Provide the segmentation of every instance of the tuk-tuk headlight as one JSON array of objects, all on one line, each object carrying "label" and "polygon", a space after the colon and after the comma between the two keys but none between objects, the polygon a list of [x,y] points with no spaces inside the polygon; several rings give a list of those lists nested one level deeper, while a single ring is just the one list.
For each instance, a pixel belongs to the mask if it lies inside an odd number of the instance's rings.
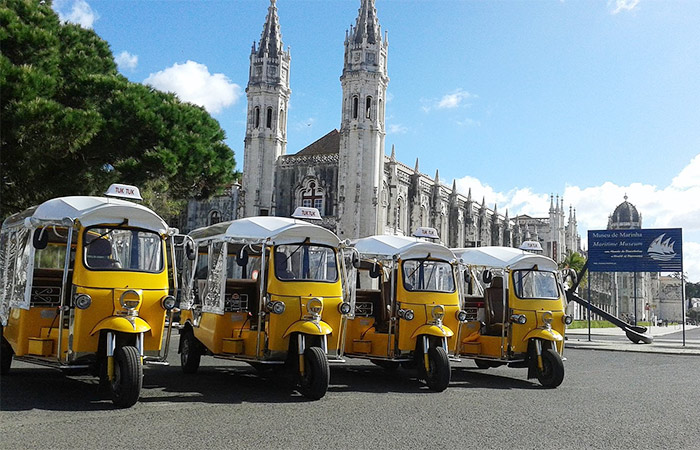
[{"label": "tuk-tuk headlight", "polygon": [[542,314],[542,319],[545,325],[551,327],[552,319],[553,321],[553,316],[552,312],[548,311],[547,311]]},{"label": "tuk-tuk headlight", "polygon": [[444,306],[440,305],[435,305],[431,310],[431,315],[434,321],[441,321],[444,317],[445,313],[445,309]]},{"label": "tuk-tuk headlight", "polygon": [[176,301],[175,297],[171,295],[165,295],[161,300],[161,304],[163,308],[167,311],[171,310],[175,307]]},{"label": "tuk-tuk headlight", "polygon": [[512,323],[525,324],[527,321],[527,317],[523,314],[513,314],[510,319]]},{"label": "tuk-tuk headlight", "polygon": [[306,307],[308,312],[313,315],[320,315],[322,311],[323,307],[323,302],[318,298],[311,298],[307,303]]},{"label": "tuk-tuk headlight", "polygon": [[344,314],[349,314],[351,311],[351,307],[350,303],[346,302],[343,302],[339,304],[338,309],[341,314],[346,315]]},{"label": "tuk-tuk headlight", "polygon": [[269,312],[276,314],[282,314],[286,309],[286,305],[284,302],[278,301],[272,301],[267,303],[266,308]]},{"label": "tuk-tuk headlight", "polygon": [[122,307],[128,310],[132,310],[136,309],[139,305],[141,300],[140,296],[137,292],[132,290],[128,290],[121,295],[120,299],[120,303]]},{"label": "tuk-tuk headlight", "polygon": [[468,313],[464,310],[460,310],[456,312],[456,317],[459,322],[466,322],[468,318]]},{"label": "tuk-tuk headlight", "polygon": [[75,296],[74,300],[74,304],[78,309],[82,309],[83,310],[88,308],[91,304],[92,299],[90,295],[83,293]]},{"label": "tuk-tuk headlight", "polygon": [[570,325],[573,321],[573,317],[574,316],[565,314],[565,315],[562,316],[562,320],[565,325]]},{"label": "tuk-tuk headlight", "polygon": [[400,309],[397,311],[397,315],[402,319],[409,321],[413,320],[414,316],[414,311],[410,309]]}]

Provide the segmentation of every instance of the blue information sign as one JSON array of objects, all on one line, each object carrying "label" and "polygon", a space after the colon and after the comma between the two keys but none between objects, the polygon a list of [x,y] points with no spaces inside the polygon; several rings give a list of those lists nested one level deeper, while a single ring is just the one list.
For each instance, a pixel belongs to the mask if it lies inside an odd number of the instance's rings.
[{"label": "blue information sign", "polygon": [[641,229],[588,231],[588,270],[598,272],[682,272],[683,268],[682,257],[682,228],[672,228],[670,229]]}]

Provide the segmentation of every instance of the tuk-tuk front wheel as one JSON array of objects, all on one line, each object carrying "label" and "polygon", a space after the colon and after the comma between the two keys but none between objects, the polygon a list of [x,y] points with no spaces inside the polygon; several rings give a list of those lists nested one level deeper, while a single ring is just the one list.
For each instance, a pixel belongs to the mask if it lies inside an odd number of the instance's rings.
[{"label": "tuk-tuk front wheel", "polygon": [[442,346],[435,346],[428,349],[428,362],[429,368],[427,371],[424,364],[421,365],[424,379],[431,390],[438,392],[442,392],[448,387],[451,376],[451,370],[447,353]]},{"label": "tuk-tuk front wheel", "polygon": [[329,365],[325,354],[321,348],[317,347],[307,347],[304,352],[304,374],[300,375],[299,386],[299,390],[301,394],[310,399],[315,400],[322,398],[326,393],[328,388],[330,377]]},{"label": "tuk-tuk front wheel", "polygon": [[142,386],[143,374],[141,358],[136,347],[130,346],[123,346],[116,349],[114,353],[114,376],[110,383],[110,389],[113,403],[119,407],[125,408],[134,405],[138,400]]},{"label": "tuk-tuk front wheel", "polygon": [[181,368],[184,373],[189,374],[197,372],[200,362],[202,353],[201,348],[201,344],[199,343],[191,329],[187,329],[181,337],[180,348],[180,352]]},{"label": "tuk-tuk front wheel", "polygon": [[542,349],[542,369],[537,368],[537,377],[542,386],[549,388],[555,388],[562,383],[564,376],[564,367],[563,362],[558,352],[551,348]]}]

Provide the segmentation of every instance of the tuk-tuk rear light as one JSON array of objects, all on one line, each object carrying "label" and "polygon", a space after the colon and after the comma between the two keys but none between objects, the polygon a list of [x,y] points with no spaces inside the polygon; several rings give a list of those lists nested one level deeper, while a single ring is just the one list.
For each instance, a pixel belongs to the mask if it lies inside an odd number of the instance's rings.
[{"label": "tuk-tuk rear light", "polygon": [[321,314],[323,307],[323,303],[321,299],[317,298],[313,298],[308,301],[306,306],[307,310],[310,314],[315,315],[317,316]]},{"label": "tuk-tuk rear light", "polygon": [[344,315],[350,313],[352,308],[351,307],[350,303],[346,302],[343,302],[339,304],[338,309],[340,313]]},{"label": "tuk-tuk rear light", "polygon": [[565,325],[570,325],[573,321],[573,317],[574,316],[565,314],[565,315],[562,316],[562,320]]},{"label": "tuk-tuk rear light", "polygon": [[397,311],[397,315],[402,319],[409,321],[413,320],[415,315],[413,310],[409,309],[400,309]]},{"label": "tuk-tuk rear light", "polygon": [[276,314],[281,314],[285,311],[286,307],[285,303],[284,303],[280,301],[272,301],[267,303],[266,308],[269,312]]},{"label": "tuk-tuk rear light", "polygon": [[459,322],[466,322],[468,319],[468,313],[464,310],[460,310],[456,312],[456,317]]},{"label": "tuk-tuk rear light", "polygon": [[161,300],[161,304],[163,308],[167,311],[171,310],[175,307],[176,301],[175,297],[171,295],[165,295]]},{"label": "tuk-tuk rear light", "polygon": [[510,319],[513,323],[523,324],[527,323],[527,317],[523,314],[513,314]]},{"label": "tuk-tuk rear light", "polygon": [[90,295],[83,293],[82,294],[78,294],[74,299],[74,305],[79,309],[84,310],[88,308],[91,304],[92,299]]},{"label": "tuk-tuk rear light", "polygon": [[445,313],[445,309],[444,306],[440,305],[435,305],[431,310],[431,315],[434,321],[441,321],[444,317]]}]

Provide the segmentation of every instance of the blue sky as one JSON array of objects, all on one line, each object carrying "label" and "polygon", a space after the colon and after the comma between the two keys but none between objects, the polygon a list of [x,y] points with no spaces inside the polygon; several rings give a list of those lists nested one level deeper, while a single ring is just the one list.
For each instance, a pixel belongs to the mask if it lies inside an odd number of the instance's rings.
[{"label": "blue sky", "polygon": [[[588,229],[605,229],[608,216],[626,193],[642,214],[644,228],[683,227],[685,267],[692,281],[700,281],[700,131],[700,1],[592,0],[477,1],[473,0],[376,0],[379,21],[389,40],[386,150],[395,146],[398,159],[412,167],[418,157],[420,170],[432,177],[438,168],[441,181],[450,186],[455,179],[459,189],[498,207],[499,212],[547,216],[550,194],[563,196],[566,208],[574,206],[583,239]],[[60,0],[53,3],[62,18],[92,28],[109,43],[122,73],[130,79],[177,93],[182,99],[203,105],[222,124],[241,170],[250,45],[260,38],[269,0],[194,1]],[[294,153],[340,125],[341,85],[344,34],[357,16],[360,0],[277,0],[284,45],[291,48],[291,96],[288,126],[288,153]]]}]

